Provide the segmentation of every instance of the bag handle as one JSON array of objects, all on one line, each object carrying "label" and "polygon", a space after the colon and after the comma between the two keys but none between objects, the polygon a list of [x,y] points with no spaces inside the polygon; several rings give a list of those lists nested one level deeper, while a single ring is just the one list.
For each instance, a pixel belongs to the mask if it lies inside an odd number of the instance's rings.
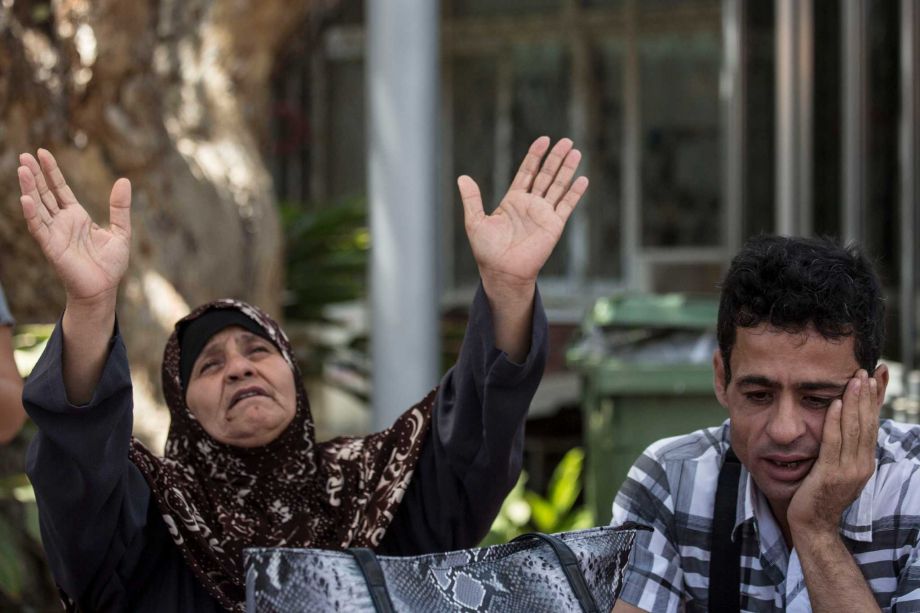
[{"label": "bag handle", "polygon": [[562,569],[576,598],[580,604],[581,610],[585,613],[598,613],[598,607],[588,587],[576,556],[563,540],[551,535],[542,533],[527,533],[515,538],[511,542],[526,540],[537,539],[547,543],[552,549],[561,563]]},{"label": "bag handle", "polygon": [[711,536],[711,551],[709,567],[709,587],[708,591],[709,611],[716,613],[734,613],[740,611],[740,574],[741,540],[733,541],[732,534],[735,526],[737,507],[737,499],[741,467],[739,460],[729,446],[719,474],[715,502]]},{"label": "bag handle", "polygon": [[[510,541],[540,540],[549,545],[559,561],[570,586],[584,613],[600,613],[596,603],[588,587],[575,554],[563,540],[552,535],[541,533],[526,533]],[[361,572],[365,579],[375,610],[379,613],[394,613],[394,608],[386,587],[385,577],[376,555],[371,549],[354,547],[346,550],[356,561]],[[636,528],[648,529],[643,525]]]},{"label": "bag handle", "polygon": [[394,608],[386,587],[385,577],[375,553],[370,548],[354,547],[346,550],[356,561],[361,572],[365,579],[375,610],[379,613],[394,613]]}]

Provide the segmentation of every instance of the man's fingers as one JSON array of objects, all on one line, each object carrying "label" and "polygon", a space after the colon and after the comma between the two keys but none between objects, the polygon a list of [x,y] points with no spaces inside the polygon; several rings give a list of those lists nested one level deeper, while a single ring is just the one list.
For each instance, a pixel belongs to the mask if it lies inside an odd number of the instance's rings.
[{"label": "man's fingers", "polygon": [[562,219],[563,223],[567,221],[585,192],[589,184],[587,177],[582,176],[575,180],[555,209],[558,216]]},{"label": "man's fingers", "polygon": [[573,144],[571,140],[567,138],[563,138],[553,146],[543,163],[541,168],[534,181],[531,191],[532,194],[539,196],[544,196],[557,178],[557,174],[562,166],[563,161],[570,152]]},{"label": "man's fingers", "polygon": [[576,149],[572,149],[566,155],[560,169],[556,175],[552,184],[546,194],[545,198],[548,203],[555,207],[559,199],[566,191],[574,175],[581,160],[582,156],[581,152]]},{"label": "man's fingers", "polygon": [[26,153],[20,156],[20,163],[29,169],[33,176],[39,196],[39,200],[52,215],[59,211],[59,206],[47,183],[43,172],[38,160],[30,154]]},{"label": "man's fingers", "polygon": [[826,413],[821,444],[819,452],[818,462],[835,468],[839,466],[841,451],[841,424],[843,405],[843,401],[839,398],[833,400]]},{"label": "man's fingers", "polygon": [[110,225],[113,229],[117,229],[123,236],[130,238],[131,232],[130,214],[131,200],[131,185],[129,180],[125,178],[120,178],[114,183],[110,197]]},{"label": "man's fingers", "polygon": [[77,203],[75,196],[67,184],[52,154],[48,150],[42,149],[38,149],[38,157],[45,174],[50,187],[60,206],[65,207]]},{"label": "man's fingers", "polygon": [[860,416],[863,411],[862,406],[865,400],[868,384],[864,381],[865,371],[859,370],[855,376],[850,380],[844,393],[842,401],[841,424],[840,428],[841,438],[841,460],[846,462],[855,461],[858,454],[861,430]]},{"label": "man's fingers", "polygon": [[510,189],[513,190],[518,189],[529,190],[540,166],[540,162],[548,147],[550,142],[549,136],[541,136],[532,143],[519,169],[512,182]]},{"label": "man's fingers", "polygon": [[865,404],[860,404],[860,424],[861,428],[860,443],[860,451],[863,461],[870,462],[874,460],[878,435],[879,402],[878,395],[878,382],[876,378],[867,376],[864,386],[865,390]]}]

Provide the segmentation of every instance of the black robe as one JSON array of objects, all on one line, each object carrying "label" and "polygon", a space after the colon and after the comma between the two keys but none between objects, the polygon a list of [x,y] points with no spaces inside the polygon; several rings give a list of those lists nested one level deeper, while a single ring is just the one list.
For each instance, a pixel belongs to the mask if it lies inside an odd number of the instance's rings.
[{"label": "black robe", "polygon": [[[62,338],[59,324],[25,386],[23,405],[40,430],[29,447],[26,469],[35,489],[43,541],[53,575],[63,591],[87,611],[218,611],[223,610],[196,579],[168,532],[142,474],[127,458],[133,420],[132,390],[125,347],[117,330],[100,380],[89,404],[78,407],[67,403],[61,366]],[[486,532],[521,471],[525,415],[543,372],[547,348],[547,321],[538,295],[535,300],[530,353],[523,364],[516,364],[494,346],[491,313],[481,287],[473,302],[465,338],[457,363],[442,379],[431,428],[410,484],[378,551],[390,555],[408,555],[476,546]]]}]

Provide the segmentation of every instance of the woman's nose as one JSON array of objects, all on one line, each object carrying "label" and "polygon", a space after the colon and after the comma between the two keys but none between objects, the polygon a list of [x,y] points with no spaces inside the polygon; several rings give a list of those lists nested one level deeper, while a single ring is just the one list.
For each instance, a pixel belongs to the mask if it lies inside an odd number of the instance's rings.
[{"label": "woman's nose", "polygon": [[226,373],[227,378],[231,380],[235,380],[253,375],[254,371],[251,361],[243,355],[234,351],[228,358]]}]

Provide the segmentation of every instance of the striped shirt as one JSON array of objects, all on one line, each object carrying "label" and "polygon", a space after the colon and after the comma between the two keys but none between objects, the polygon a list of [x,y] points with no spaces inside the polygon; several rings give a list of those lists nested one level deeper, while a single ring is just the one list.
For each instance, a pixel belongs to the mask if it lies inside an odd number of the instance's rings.
[{"label": "striped shirt", "polygon": [[[728,420],[723,425],[655,442],[634,463],[613,504],[613,525],[635,521],[653,527],[651,532],[639,532],[627,571],[620,599],[647,611],[706,611],[708,598],[710,534],[718,475],[729,440]],[[879,430],[876,470],[857,499],[843,512],[840,534],[883,611],[920,611],[920,427],[883,420]],[[797,551],[789,551],[765,498],[742,465],[733,538],[741,538],[741,608],[746,611],[812,611]]]}]

